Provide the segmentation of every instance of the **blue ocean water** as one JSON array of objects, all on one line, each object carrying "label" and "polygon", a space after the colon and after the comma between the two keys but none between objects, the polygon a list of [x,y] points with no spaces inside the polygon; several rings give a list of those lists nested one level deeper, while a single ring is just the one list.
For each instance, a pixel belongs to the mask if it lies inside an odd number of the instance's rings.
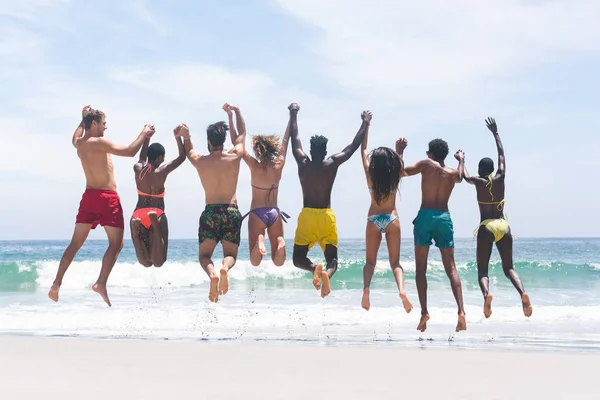
[{"label": "blue ocean water", "polygon": [[[494,296],[493,316],[485,320],[482,311],[483,300],[478,286],[475,258],[476,242],[470,239],[456,239],[456,261],[462,283],[468,328],[466,332],[455,333],[457,309],[436,248],[431,248],[428,272],[428,295],[431,319],[425,333],[416,331],[420,313],[415,283],[413,246],[411,240],[402,240],[401,263],[404,269],[407,293],[415,308],[409,315],[403,310],[387,259],[387,247],[382,242],[371,290],[371,309],[367,312],[360,307],[365,246],[363,239],[341,240],[339,246],[340,267],[333,279],[331,295],[323,300],[312,285],[311,275],[296,268],[291,264],[292,240],[287,240],[288,261],[280,268],[267,261],[253,268],[248,260],[248,243],[242,240],[238,262],[230,273],[230,290],[216,305],[208,301],[208,279],[197,261],[197,240],[169,240],[169,261],[161,268],[145,268],[137,263],[131,242],[127,241],[107,284],[113,307],[108,308],[90,288],[98,276],[106,241],[87,241],[65,276],[58,304],[49,300],[47,294],[67,241],[0,241],[0,334],[11,335],[71,336],[107,338],[298,341],[321,344],[371,344],[416,347],[486,348],[552,351],[600,351],[600,239],[514,239],[515,267],[534,306],[532,318],[524,318],[518,294],[503,274],[497,251],[493,253],[490,268],[491,292]],[[309,255],[316,261],[323,261],[316,246]],[[219,246],[213,259],[218,266],[222,257]]]}]

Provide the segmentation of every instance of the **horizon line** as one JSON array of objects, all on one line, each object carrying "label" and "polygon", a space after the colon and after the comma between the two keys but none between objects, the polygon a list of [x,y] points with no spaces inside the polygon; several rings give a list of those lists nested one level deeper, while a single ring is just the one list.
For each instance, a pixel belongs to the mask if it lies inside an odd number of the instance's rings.
[{"label": "horizon line", "polygon": [[[600,237],[576,236],[521,236],[518,238],[514,238],[515,241],[521,239],[600,239]],[[38,239],[0,239],[0,242],[11,242],[40,241],[38,242],[47,241],[70,241],[72,238],[56,239]],[[339,240],[365,240],[364,236],[360,237],[340,237]],[[197,241],[198,237],[194,237],[190,238],[169,238],[169,240],[193,240]],[[86,239],[86,242],[93,241],[106,241],[106,238],[100,239],[94,238]],[[455,236],[454,239],[471,239],[471,236]],[[410,239],[414,238],[410,236],[401,238],[401,240]],[[131,238],[124,238],[125,241],[132,241]],[[293,237],[289,238],[284,238],[284,240],[293,240]],[[248,238],[243,238],[240,240],[248,240]],[[268,241],[268,237],[264,239]]]}]

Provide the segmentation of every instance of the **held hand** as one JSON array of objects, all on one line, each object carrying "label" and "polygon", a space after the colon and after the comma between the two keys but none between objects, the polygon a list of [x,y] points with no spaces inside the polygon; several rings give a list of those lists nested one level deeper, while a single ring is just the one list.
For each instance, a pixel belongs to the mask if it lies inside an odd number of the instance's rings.
[{"label": "held hand", "polygon": [[459,149],[454,155],[455,159],[457,159],[459,161],[464,161],[465,157],[465,153],[461,150]]},{"label": "held hand", "polygon": [[396,152],[400,154],[401,153],[402,153],[407,146],[407,139],[405,138],[399,138],[396,142]]},{"label": "held hand", "polygon": [[372,112],[368,110],[366,110],[361,113],[361,119],[365,122],[370,123],[370,122],[372,118]]},{"label": "held hand", "polygon": [[142,132],[143,132],[146,138],[150,138],[155,132],[155,128],[153,125],[147,124],[144,127]]},{"label": "held hand", "polygon": [[228,115],[229,116],[231,116],[233,111],[232,107],[229,103],[225,103],[222,108]]},{"label": "held hand", "polygon": [[497,128],[496,122],[494,118],[489,117],[485,120],[487,128],[488,128],[494,135],[498,133]]},{"label": "held hand", "polygon": [[174,133],[176,137],[181,137],[185,139],[189,139],[190,135],[188,126],[183,123],[179,125],[174,129]]},{"label": "held hand", "polygon": [[82,120],[83,118],[91,109],[91,106],[89,105],[87,105],[83,107],[82,112]]},{"label": "held hand", "polygon": [[288,110],[291,112],[298,112],[300,108],[298,104],[296,103],[292,103],[288,106]]}]

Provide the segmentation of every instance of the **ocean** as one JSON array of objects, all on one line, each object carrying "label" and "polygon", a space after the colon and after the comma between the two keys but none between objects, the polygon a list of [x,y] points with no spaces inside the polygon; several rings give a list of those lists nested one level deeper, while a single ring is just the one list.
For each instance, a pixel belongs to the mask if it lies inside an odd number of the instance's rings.
[{"label": "ocean", "polygon": [[[110,309],[91,288],[99,273],[106,242],[89,240],[80,251],[65,276],[58,303],[51,302],[47,294],[68,241],[0,241],[0,334],[118,339],[298,342],[323,345],[378,345],[417,348],[443,348],[542,351],[600,351],[600,239],[536,239],[514,238],[515,267],[533,304],[533,317],[524,318],[518,294],[503,274],[498,254],[495,248],[490,263],[490,285],[494,300],[492,317],[485,320],[482,310],[483,300],[478,286],[475,256],[476,243],[472,238],[456,239],[456,262],[462,283],[468,331],[455,333],[457,308],[436,247],[431,248],[428,272],[430,322],[426,333],[415,331],[421,314],[415,284],[415,268],[412,239],[402,240],[401,263],[405,271],[406,291],[415,309],[408,315],[403,309],[387,259],[387,248],[383,240],[371,289],[371,308],[368,312],[360,308],[365,247],[364,239],[346,239],[339,242],[339,268],[332,281],[332,294],[323,300],[313,286],[310,274],[294,267],[291,261],[292,239],[287,238],[288,261],[280,268],[267,261],[255,268],[249,262],[247,241],[242,240],[238,262],[230,273],[230,290],[216,305],[208,301],[208,278],[197,261],[197,240],[170,240],[168,260],[162,268],[145,268],[137,263],[131,242],[127,240],[108,282],[108,290],[113,305]],[[309,254],[314,261],[323,261],[317,245]],[[213,260],[218,267],[222,256],[220,245]]]}]

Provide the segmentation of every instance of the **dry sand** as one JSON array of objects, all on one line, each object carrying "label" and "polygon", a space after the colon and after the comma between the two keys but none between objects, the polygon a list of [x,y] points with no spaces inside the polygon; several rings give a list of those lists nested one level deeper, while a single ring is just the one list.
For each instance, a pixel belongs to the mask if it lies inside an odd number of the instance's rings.
[{"label": "dry sand", "polygon": [[423,399],[600,399],[600,379],[596,376],[600,362],[600,354],[529,353],[459,350],[409,350],[385,346],[335,347],[289,344],[182,342],[167,341],[101,340],[18,337],[0,338],[0,399],[193,399],[378,399],[401,399],[407,396]]}]

